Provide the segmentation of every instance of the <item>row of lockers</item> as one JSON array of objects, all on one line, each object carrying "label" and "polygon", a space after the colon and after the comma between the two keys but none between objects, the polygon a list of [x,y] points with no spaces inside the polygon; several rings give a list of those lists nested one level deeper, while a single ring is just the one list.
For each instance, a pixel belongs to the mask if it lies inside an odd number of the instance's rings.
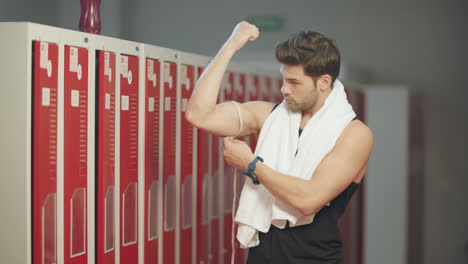
[{"label": "row of lockers", "polygon": [[[138,57],[122,55],[117,63],[114,52],[96,51],[96,152],[95,161],[96,177],[95,201],[86,201],[88,186],[87,179],[88,111],[88,50],[65,45],[64,98],[64,226],[64,249],[65,263],[88,263],[87,239],[96,239],[96,263],[115,263],[115,246],[120,248],[120,263],[138,263],[138,229],[142,228],[144,237],[144,263],[158,263],[158,247],[162,247],[163,263],[174,263],[177,246],[180,263],[191,263],[194,250],[192,236],[198,237],[199,252],[198,263],[222,263],[221,257],[227,263],[230,256],[231,232],[232,176],[226,164],[224,174],[219,163],[222,162],[220,139],[204,133],[200,134],[200,142],[195,136],[194,130],[183,117],[187,101],[193,91],[196,80],[204,68],[150,59],[145,60],[146,69],[139,69]],[[34,261],[38,263],[56,263],[56,216],[57,114],[58,46],[52,43],[34,42],[33,141],[33,199]],[[240,102],[259,99],[270,100],[275,79],[251,75],[228,73],[223,83],[222,101],[235,100]],[[138,118],[145,118],[144,131],[144,226],[138,228],[138,185],[139,181],[138,154]],[[86,216],[89,202],[96,202],[96,237],[87,237],[87,226]],[[192,215],[197,213],[193,208],[195,178],[194,161],[199,163],[198,189],[200,225],[195,229]],[[139,70],[145,70],[145,98],[139,98]],[[116,216],[120,221],[121,241],[115,241]],[[120,97],[116,97],[115,77],[120,78]],[[120,141],[115,141],[116,122],[120,122]],[[115,164],[116,144],[120,145],[120,160]],[[144,117],[139,117],[139,104],[145,104]],[[159,175],[159,155],[162,155],[162,176]],[[224,205],[217,205],[222,199],[218,195],[224,193]],[[225,241],[219,241],[219,231],[224,233]],[[218,179],[225,176],[225,184],[221,186]],[[243,253],[239,253],[238,263],[242,263]],[[115,188],[116,178],[120,184],[120,189]],[[194,153],[195,145],[199,148],[200,154]],[[120,215],[116,214],[115,205],[120,208]],[[115,111],[120,111],[120,118],[116,119]],[[176,175],[181,175],[177,188]],[[181,239],[176,241],[176,228]],[[116,108],[116,100],[120,100],[120,108]],[[250,140],[254,149],[255,143],[253,136]],[[115,177],[115,170],[119,170],[119,178]],[[180,209],[177,213],[176,202],[179,202]],[[219,229],[223,220],[224,230]],[[176,217],[181,217],[177,226]],[[176,104],[179,95],[180,105]]]},{"label": "row of lockers", "polygon": [[[179,60],[172,61],[148,58],[141,64],[141,57],[63,44],[63,54],[59,48],[60,44],[33,40],[32,45],[32,175],[32,262],[50,264],[60,262],[58,256],[59,244],[63,243],[63,263],[89,263],[94,259],[98,263],[228,263],[230,258],[232,214],[232,171],[222,160],[220,138],[196,131],[184,118],[183,114],[198,77],[204,66],[185,64]],[[279,93],[280,80],[271,76],[228,72],[223,81],[219,101],[235,101],[257,100],[278,101],[282,99]],[[59,188],[63,188],[63,209],[58,210]],[[242,263],[246,253],[238,249],[236,263]],[[63,226],[59,225],[57,220],[59,212],[63,213]],[[63,71],[59,71],[59,59],[63,55]],[[94,74],[95,85],[91,88],[88,81]],[[243,177],[238,177],[238,193],[242,185]],[[88,216],[94,208],[95,223]],[[89,60],[90,54],[96,58],[93,65]],[[246,140],[255,146],[255,137]],[[89,240],[94,240],[94,252],[90,245]],[[63,166],[63,175],[56,169]],[[58,90],[62,79],[63,91]],[[95,172],[90,175],[91,166]]]}]

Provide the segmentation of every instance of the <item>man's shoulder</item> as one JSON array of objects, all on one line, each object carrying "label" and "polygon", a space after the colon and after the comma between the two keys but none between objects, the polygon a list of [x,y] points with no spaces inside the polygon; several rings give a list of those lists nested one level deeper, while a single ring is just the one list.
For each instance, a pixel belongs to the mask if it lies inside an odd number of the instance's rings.
[{"label": "man's shoulder", "polygon": [[357,148],[371,149],[373,144],[373,134],[370,128],[366,124],[359,120],[352,120],[343,131],[339,138],[338,137],[337,145],[340,145],[344,147],[350,147],[354,148],[359,147]]}]

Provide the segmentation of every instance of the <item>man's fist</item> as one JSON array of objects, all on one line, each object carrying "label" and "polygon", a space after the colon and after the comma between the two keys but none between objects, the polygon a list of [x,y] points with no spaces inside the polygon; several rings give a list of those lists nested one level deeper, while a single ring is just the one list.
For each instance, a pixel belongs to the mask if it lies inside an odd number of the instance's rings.
[{"label": "man's fist", "polygon": [[259,30],[256,26],[245,21],[243,21],[236,25],[231,35],[225,44],[227,46],[237,51],[243,47],[247,42],[248,41],[254,41],[259,35]]}]

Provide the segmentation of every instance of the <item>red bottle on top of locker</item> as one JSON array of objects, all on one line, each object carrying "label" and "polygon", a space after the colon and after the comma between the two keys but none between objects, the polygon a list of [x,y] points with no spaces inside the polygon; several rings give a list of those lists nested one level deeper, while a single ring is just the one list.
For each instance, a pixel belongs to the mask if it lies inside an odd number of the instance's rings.
[{"label": "red bottle on top of locker", "polygon": [[81,12],[79,26],[79,30],[83,32],[91,33],[96,34],[100,34],[101,30],[100,6],[101,0],[80,0]]}]

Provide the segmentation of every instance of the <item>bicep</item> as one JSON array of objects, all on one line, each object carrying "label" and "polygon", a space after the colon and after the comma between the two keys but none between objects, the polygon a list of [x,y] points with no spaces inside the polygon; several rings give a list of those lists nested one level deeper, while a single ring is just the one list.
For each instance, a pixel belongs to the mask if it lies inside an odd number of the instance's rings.
[{"label": "bicep", "polygon": [[[268,115],[268,111],[271,111],[272,107],[272,103],[257,101],[259,102],[251,102],[242,104],[231,102],[227,102],[216,105],[215,109],[203,120],[197,124],[197,127],[210,133],[222,136],[235,136],[239,134],[239,136],[245,136],[259,132],[259,123]],[[239,131],[241,125],[240,118],[242,118],[242,129]],[[236,106],[236,105],[239,106],[240,114]]]}]

